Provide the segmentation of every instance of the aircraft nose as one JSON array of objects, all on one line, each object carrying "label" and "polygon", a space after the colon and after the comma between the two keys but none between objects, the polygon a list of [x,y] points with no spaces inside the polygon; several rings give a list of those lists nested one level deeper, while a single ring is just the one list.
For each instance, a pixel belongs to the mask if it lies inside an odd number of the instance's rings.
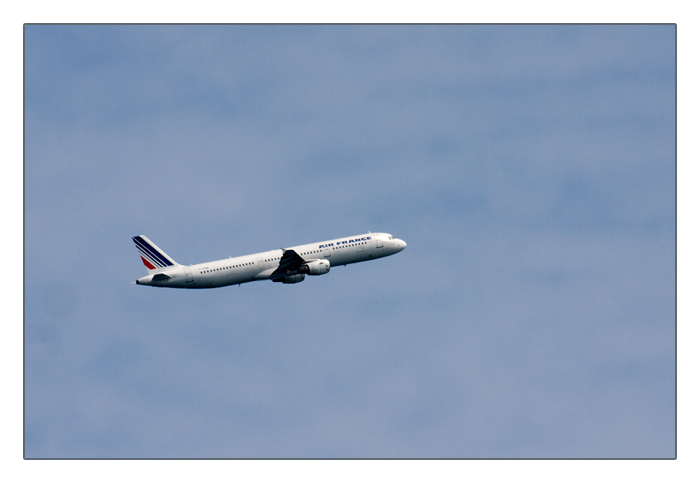
[{"label": "aircraft nose", "polygon": [[403,250],[407,245],[403,240],[398,239],[398,245],[399,251]]}]

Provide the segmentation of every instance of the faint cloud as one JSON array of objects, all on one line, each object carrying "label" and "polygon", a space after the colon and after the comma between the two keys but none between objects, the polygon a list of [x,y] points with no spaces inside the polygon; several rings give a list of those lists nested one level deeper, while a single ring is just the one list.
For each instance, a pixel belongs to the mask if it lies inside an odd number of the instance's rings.
[{"label": "faint cloud", "polygon": [[79,304],[79,295],[76,287],[72,283],[60,282],[58,281],[54,284],[45,286],[41,293],[39,303],[44,314],[51,319],[64,318],[74,314]]}]

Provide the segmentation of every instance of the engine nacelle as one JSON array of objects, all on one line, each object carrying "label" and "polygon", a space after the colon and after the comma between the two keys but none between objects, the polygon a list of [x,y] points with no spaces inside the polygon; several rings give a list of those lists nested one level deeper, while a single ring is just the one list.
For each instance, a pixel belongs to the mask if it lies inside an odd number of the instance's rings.
[{"label": "engine nacelle", "polygon": [[330,270],[330,265],[329,261],[325,260],[316,260],[308,263],[302,268],[301,272],[311,275],[320,275],[328,273]]},{"label": "engine nacelle", "polygon": [[280,282],[286,284],[292,284],[301,282],[305,279],[305,275],[303,274],[295,274],[297,275],[292,275],[290,276],[277,278],[272,280],[274,282]]}]

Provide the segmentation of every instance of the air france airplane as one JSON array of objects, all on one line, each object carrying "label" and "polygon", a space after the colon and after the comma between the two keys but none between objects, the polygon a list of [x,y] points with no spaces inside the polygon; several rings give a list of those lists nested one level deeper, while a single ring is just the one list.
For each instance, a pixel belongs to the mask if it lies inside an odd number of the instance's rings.
[{"label": "air france airplane", "polygon": [[292,284],[303,281],[306,275],[322,275],[328,273],[332,266],[344,265],[382,258],[399,252],[407,246],[405,242],[387,233],[369,233],[365,235],[360,235],[264,252],[189,266],[180,265],[167,255],[145,236],[135,236],[133,240],[144,264],[148,271],[148,275],[136,280],[136,284],[162,287],[199,289],[220,287],[262,280]]}]

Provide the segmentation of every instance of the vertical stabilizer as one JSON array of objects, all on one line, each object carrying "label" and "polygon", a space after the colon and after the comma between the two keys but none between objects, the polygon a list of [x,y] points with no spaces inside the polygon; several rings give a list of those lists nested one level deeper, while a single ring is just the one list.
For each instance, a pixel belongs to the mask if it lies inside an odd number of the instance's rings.
[{"label": "vertical stabilizer", "polygon": [[170,267],[171,267],[180,265],[167,255],[145,236],[136,236],[132,238],[141,257],[143,263],[148,270],[149,274],[151,273],[163,271]]}]

